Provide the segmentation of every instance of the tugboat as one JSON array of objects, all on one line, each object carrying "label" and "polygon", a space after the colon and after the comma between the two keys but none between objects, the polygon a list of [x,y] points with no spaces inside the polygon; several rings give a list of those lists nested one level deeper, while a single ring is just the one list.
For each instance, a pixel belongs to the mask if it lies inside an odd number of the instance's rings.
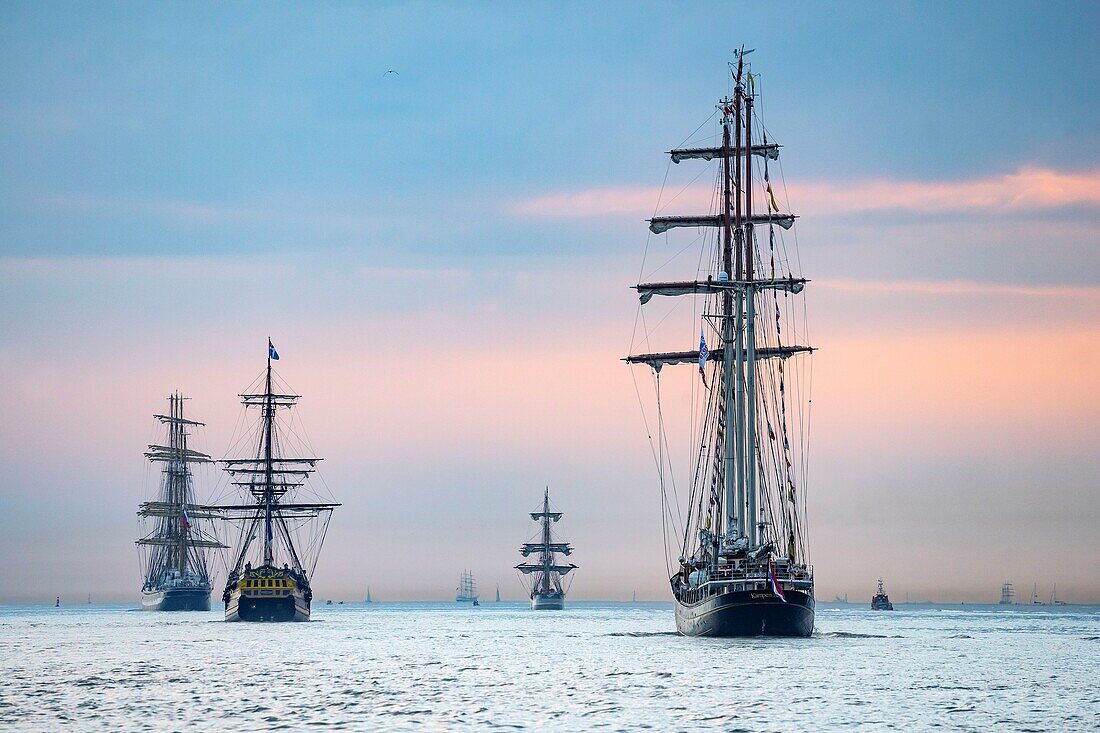
[{"label": "tugboat", "polygon": [[[643,307],[656,296],[703,296],[704,302],[692,311],[689,334],[699,333],[698,350],[629,355],[623,361],[650,366],[656,407],[650,426],[658,428],[653,453],[657,460],[666,535],[681,546],[676,571],[670,578],[678,632],[694,636],[810,636],[815,616],[813,568],[808,559],[805,519],[806,438],[810,382],[806,355],[815,349],[791,342],[792,336],[805,333],[804,308],[797,297],[808,281],[797,273],[796,239],[784,237],[797,218],[779,207],[786,199],[768,167],[780,150],[754,112],[760,80],[746,65],[744,48],[731,66],[734,93],[716,104],[714,138],[707,145],[670,150],[672,164],[688,160],[716,161],[712,213],[687,216],[654,216],[648,223],[653,236],[686,226],[698,232],[687,243],[651,238],[646,252],[660,248],[660,269],[693,246],[690,268],[706,273],[692,280],[644,282],[635,285]],[[688,505],[680,509],[667,502],[676,492],[667,485],[671,466],[661,401],[661,368],[679,364],[694,364],[700,373],[700,388],[692,389],[690,434],[699,437],[692,460]],[[665,322],[663,316],[641,319],[633,343],[648,343],[653,336],[644,324]]]},{"label": "tugboat", "polygon": [[460,583],[456,591],[456,602],[471,602],[475,605],[479,605],[475,581],[471,571],[465,569],[460,576]]},{"label": "tugboat", "polygon": [[544,500],[541,510],[530,514],[532,520],[540,522],[538,541],[524,543],[520,548],[520,552],[525,558],[537,552],[538,563],[522,563],[514,567],[526,576],[531,576],[530,595],[533,610],[564,610],[565,589],[562,584],[562,576],[578,568],[575,564],[557,564],[556,554],[570,555],[573,549],[568,543],[554,541],[551,529],[551,522],[558,522],[564,514],[560,512],[552,512],[549,503],[547,487],[544,493]]},{"label": "tugboat", "polygon": [[[286,456],[283,451],[285,446],[305,444],[289,431],[290,420],[276,420],[276,411],[293,409],[300,396],[277,384],[271,363],[280,356],[269,339],[267,367],[262,379],[262,392],[251,392],[240,395],[244,408],[259,410],[260,417],[250,436],[242,436],[240,443],[250,438],[257,447],[251,456],[221,461],[243,501],[239,504],[210,507],[240,526],[239,548],[223,594],[226,621],[309,621],[313,595],[311,580],[333,510],[340,505],[330,501],[304,501],[308,496],[319,497],[319,488],[308,483],[322,458]],[[262,546],[253,547],[257,535],[262,536]]]},{"label": "tugboat", "polygon": [[872,610],[880,610],[893,611],[894,607],[884,589],[884,585],[881,577],[878,581],[877,590],[871,601],[871,606]]},{"label": "tugboat", "polygon": [[149,445],[145,457],[151,462],[163,464],[156,501],[145,502],[140,505],[138,513],[146,527],[145,536],[135,542],[140,549],[144,582],[142,593],[142,609],[149,611],[210,611],[211,584],[206,553],[211,549],[227,547],[199,527],[203,520],[217,518],[214,514],[195,505],[191,464],[212,462],[210,455],[188,448],[189,430],[204,424],[184,417],[184,396],[175,392],[168,399],[170,408],[167,415],[153,416],[168,429],[164,445]]}]

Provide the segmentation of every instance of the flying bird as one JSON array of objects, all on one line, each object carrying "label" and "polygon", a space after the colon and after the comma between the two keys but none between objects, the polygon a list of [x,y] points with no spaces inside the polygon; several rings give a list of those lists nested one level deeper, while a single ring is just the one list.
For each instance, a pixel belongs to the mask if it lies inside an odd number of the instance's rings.
[{"label": "flying bird", "polygon": [[398,74],[400,73],[395,70],[391,69],[386,71],[383,75],[384,76],[391,74],[393,74],[400,75]]}]

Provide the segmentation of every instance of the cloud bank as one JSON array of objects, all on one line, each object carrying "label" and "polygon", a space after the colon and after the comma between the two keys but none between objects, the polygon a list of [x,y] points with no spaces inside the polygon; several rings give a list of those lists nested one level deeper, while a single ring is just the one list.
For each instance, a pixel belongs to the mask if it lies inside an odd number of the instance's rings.
[{"label": "cloud bank", "polygon": [[[1100,207],[1100,169],[1077,172],[1066,172],[1032,166],[1022,166],[1014,173],[953,181],[930,181],[879,179],[847,181],[793,181],[787,184],[787,197],[796,212],[815,215],[846,214],[879,211],[906,211],[915,213],[980,211],[994,213],[1025,212],[1029,210],[1046,210],[1072,206]],[[654,213],[656,203],[661,211],[675,201],[677,210],[708,211],[711,206],[713,187],[693,185],[678,191],[650,187],[612,186],[549,194],[521,200],[514,204],[513,212],[520,215],[556,218],[581,218],[621,214],[648,215]],[[781,204],[786,204],[780,191]]]}]

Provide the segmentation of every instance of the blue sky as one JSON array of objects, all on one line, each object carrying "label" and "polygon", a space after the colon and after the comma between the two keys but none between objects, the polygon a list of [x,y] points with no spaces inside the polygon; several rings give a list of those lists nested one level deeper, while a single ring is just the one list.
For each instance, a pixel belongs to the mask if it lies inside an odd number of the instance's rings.
[{"label": "blue sky", "polygon": [[[663,593],[652,473],[632,386],[616,364],[629,339],[647,216],[668,165],[664,152],[689,136],[727,89],[731,48],[746,43],[761,84],[760,108],[783,153],[806,274],[822,282],[810,305],[824,365],[819,391],[828,439],[818,457],[818,563],[826,592],[862,592],[862,581],[892,568],[901,589],[966,598],[1009,581],[1043,580],[1018,537],[1065,547],[1065,562],[1100,556],[1093,529],[1100,512],[1092,481],[1100,451],[1085,427],[1100,417],[1100,398],[1087,374],[1099,365],[1100,63],[1100,10],[1083,3],[534,4],[118,4],[6,3],[0,9],[0,377],[11,394],[0,420],[0,461],[9,471],[0,502],[0,597],[53,597],[36,579],[49,575],[79,593],[85,579],[123,598],[134,579],[105,569],[131,562],[132,509],[141,496],[141,449],[167,392],[184,388],[211,423],[208,450],[218,453],[237,415],[232,396],[255,376],[255,344],[274,335],[291,385],[317,401],[305,416],[344,509],[320,572],[349,597],[372,572],[376,593],[441,598],[462,566],[509,567],[540,487],[549,481],[589,553],[577,587],[589,597]],[[945,509],[971,523],[991,509],[989,557],[1019,557],[975,582],[976,565],[936,578],[907,560],[907,549]],[[417,585],[395,572],[411,525],[459,543],[475,521],[494,528],[464,561]],[[948,522],[934,540],[946,552],[967,552],[974,538]],[[850,567],[861,541],[881,549],[893,567]],[[1053,503],[1043,527],[1021,524],[1039,494]],[[1100,599],[1100,587],[1064,578],[1067,597]],[[645,550],[625,577],[613,559],[638,541]],[[87,563],[83,549],[113,536],[106,562]],[[689,185],[699,169],[683,164],[670,171],[670,185]],[[854,528],[851,516],[876,507],[882,517]],[[582,203],[592,196],[623,208],[596,212]],[[1029,339],[1035,359],[1019,363],[1018,341]],[[378,569],[356,567],[354,557],[377,558]]]}]

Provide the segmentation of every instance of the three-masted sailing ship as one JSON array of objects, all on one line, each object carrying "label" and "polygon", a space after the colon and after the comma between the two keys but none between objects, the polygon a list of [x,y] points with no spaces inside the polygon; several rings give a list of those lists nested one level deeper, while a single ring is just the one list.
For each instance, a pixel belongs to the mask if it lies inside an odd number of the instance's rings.
[{"label": "three-masted sailing ship", "polygon": [[459,585],[456,589],[456,602],[471,602],[475,605],[479,605],[479,602],[475,579],[471,571],[465,570],[461,573]]},{"label": "three-masted sailing ship", "polygon": [[514,567],[530,580],[530,594],[532,610],[560,610],[564,608],[565,592],[561,577],[578,568],[575,564],[560,564],[557,560],[558,553],[568,556],[574,551],[570,544],[555,540],[550,525],[559,521],[564,513],[551,511],[547,487],[544,493],[544,500],[540,510],[530,513],[531,520],[539,522],[540,526],[537,540],[527,542],[521,545],[519,551],[525,558],[536,555],[538,561],[521,563]]},{"label": "three-masted sailing ship", "polygon": [[149,445],[145,456],[150,462],[163,464],[156,500],[142,503],[137,511],[145,528],[144,536],[136,542],[141,554],[144,583],[142,590],[142,609],[152,611],[210,611],[211,585],[207,554],[209,549],[226,547],[200,526],[204,520],[213,518],[210,512],[195,504],[191,464],[212,462],[210,455],[188,448],[189,430],[204,423],[184,418],[184,395],[175,393],[169,396],[169,413],[153,415],[165,427],[167,435],[164,444]]},{"label": "three-masted sailing ship", "polygon": [[235,560],[223,593],[226,621],[309,621],[313,594],[311,580],[332,512],[339,504],[329,501],[309,501],[324,498],[309,483],[321,458],[286,453],[288,447],[304,452],[306,445],[292,433],[290,419],[278,415],[292,410],[300,396],[277,384],[271,362],[280,358],[269,339],[267,366],[262,378],[262,391],[251,390],[239,396],[246,410],[258,410],[259,418],[242,439],[253,447],[248,456],[221,461],[241,503],[209,507],[240,527]]},{"label": "three-masted sailing ship", "polygon": [[743,49],[732,66],[733,92],[718,103],[716,135],[704,146],[686,146],[670,151],[672,164],[688,160],[718,161],[711,213],[686,216],[653,216],[648,226],[656,236],[678,227],[698,228],[702,248],[695,280],[643,282],[635,286],[643,306],[655,296],[702,296],[699,350],[630,355],[625,362],[651,366],[658,408],[658,461],[663,495],[666,491],[667,441],[660,404],[660,371],[666,364],[697,364],[701,375],[693,427],[699,441],[692,457],[692,477],[686,513],[667,505],[664,520],[682,544],[675,573],[670,578],[678,630],[685,635],[735,636],[758,635],[808,636],[813,630],[815,602],[812,566],[807,561],[804,527],[805,429],[808,421],[807,396],[797,394],[807,382],[803,355],[814,350],[790,339],[804,334],[796,318],[804,312],[795,299],[807,282],[795,272],[796,257],[788,257],[783,233],[794,225],[795,216],[782,210],[774,192],[771,163],[779,158],[779,149],[755,114],[759,78],[746,69]]}]

